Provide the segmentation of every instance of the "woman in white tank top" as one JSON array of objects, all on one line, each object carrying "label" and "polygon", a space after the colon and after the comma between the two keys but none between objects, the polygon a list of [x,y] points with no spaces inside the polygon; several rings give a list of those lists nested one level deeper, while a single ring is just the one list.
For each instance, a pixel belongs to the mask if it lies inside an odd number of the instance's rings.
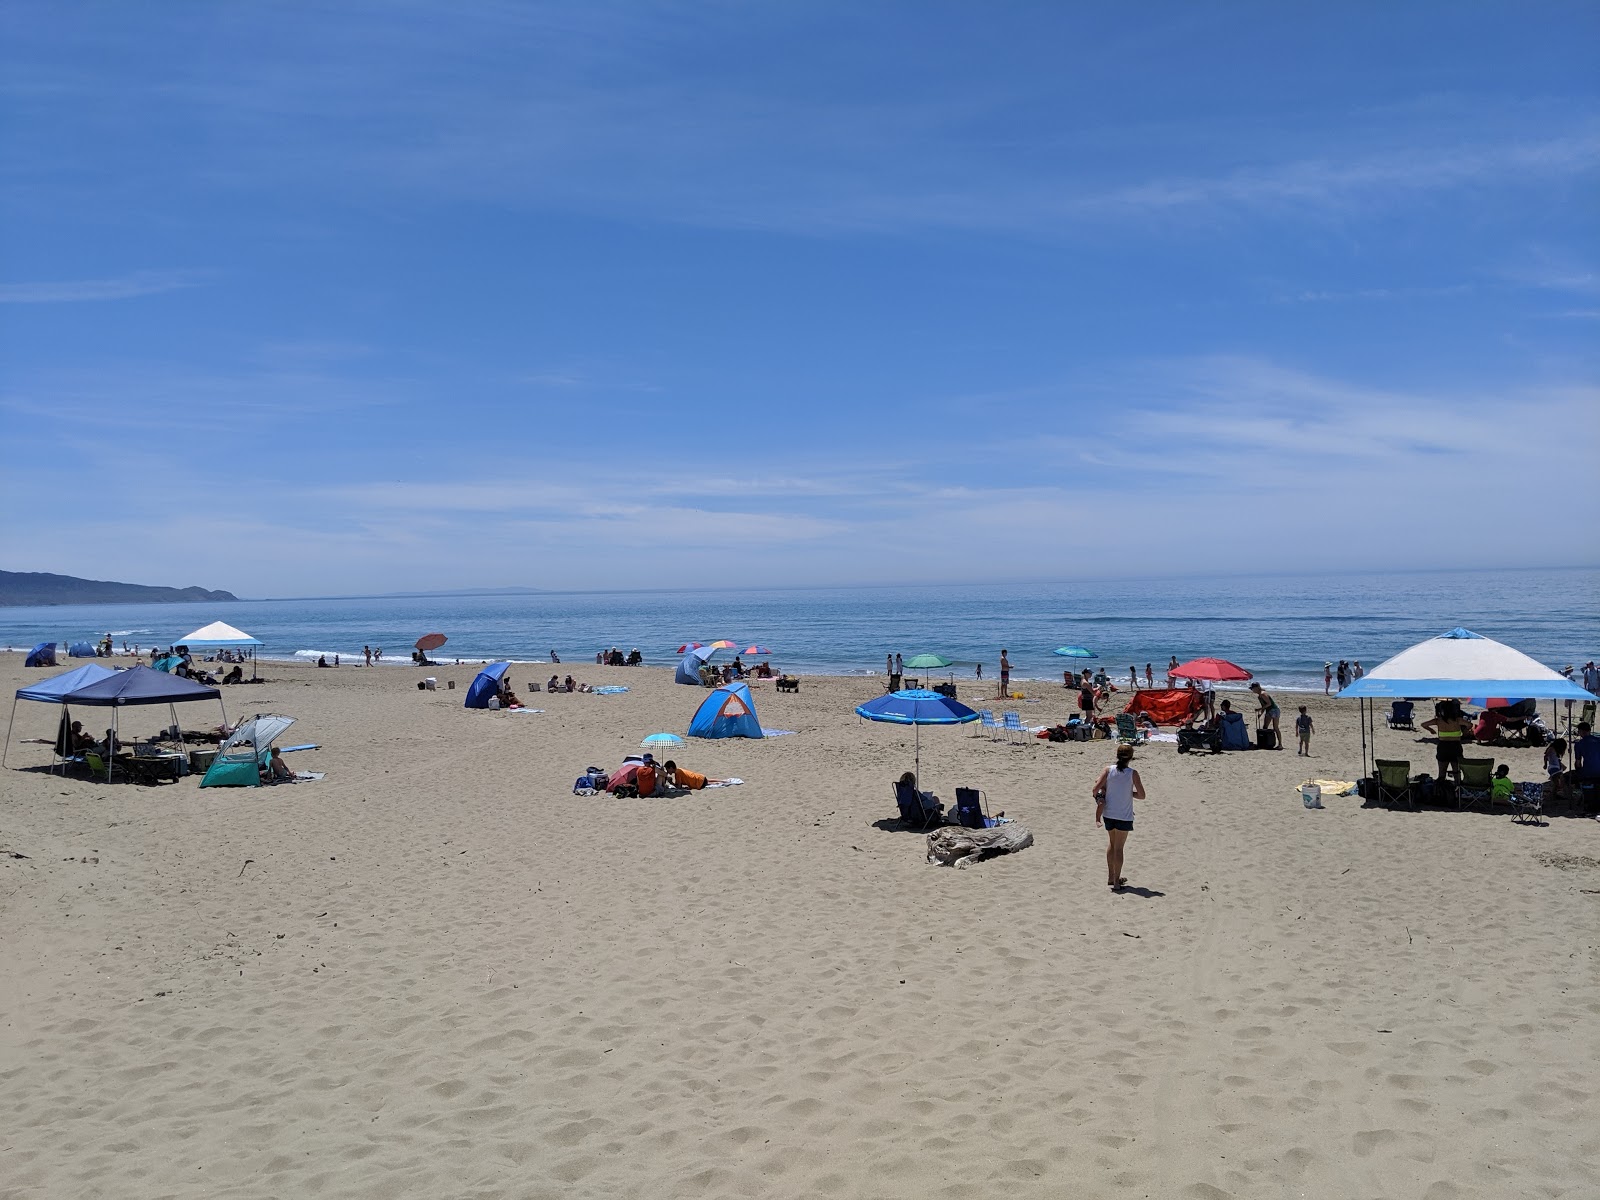
[{"label": "woman in white tank top", "polygon": [[1146,798],[1138,772],[1132,768],[1133,746],[1125,743],[1117,745],[1116,763],[1103,769],[1094,786],[1093,797],[1096,803],[1095,820],[1097,825],[1104,825],[1108,834],[1107,861],[1109,887],[1120,890],[1127,882],[1122,873],[1125,842],[1133,827],[1134,811],[1133,800]]}]

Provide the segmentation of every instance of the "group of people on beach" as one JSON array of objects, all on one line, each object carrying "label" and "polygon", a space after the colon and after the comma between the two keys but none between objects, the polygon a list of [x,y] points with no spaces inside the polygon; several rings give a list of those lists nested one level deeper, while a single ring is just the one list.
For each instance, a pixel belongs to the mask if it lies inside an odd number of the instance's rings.
[{"label": "group of people on beach", "polygon": [[1365,672],[1359,660],[1349,661],[1341,659],[1337,664],[1337,669],[1332,661],[1324,661],[1324,696],[1333,695],[1333,684],[1337,681],[1337,690],[1342,691],[1350,684],[1363,677]]}]

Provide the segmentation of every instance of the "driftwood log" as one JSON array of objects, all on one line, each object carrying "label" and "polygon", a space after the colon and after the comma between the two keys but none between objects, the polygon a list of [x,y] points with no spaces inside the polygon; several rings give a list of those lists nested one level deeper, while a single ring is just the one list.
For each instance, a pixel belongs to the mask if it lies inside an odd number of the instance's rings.
[{"label": "driftwood log", "polygon": [[962,868],[985,857],[1003,853],[1015,852],[1033,844],[1033,835],[1025,825],[1014,821],[991,828],[977,829],[954,826],[941,827],[928,835],[927,862],[944,864]]}]

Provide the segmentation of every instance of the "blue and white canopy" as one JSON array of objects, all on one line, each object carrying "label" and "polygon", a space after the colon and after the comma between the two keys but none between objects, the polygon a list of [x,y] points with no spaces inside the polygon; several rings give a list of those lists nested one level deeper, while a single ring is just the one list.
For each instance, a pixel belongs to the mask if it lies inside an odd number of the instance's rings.
[{"label": "blue and white canopy", "polygon": [[202,647],[226,647],[257,646],[261,644],[258,639],[223,622],[217,621],[200,628],[183,638],[178,639],[172,644]]},{"label": "blue and white canopy", "polygon": [[1557,672],[1508,646],[1459,627],[1424,641],[1388,659],[1338,693],[1339,698],[1451,698],[1468,699],[1477,696],[1583,700],[1592,698],[1590,693]]}]

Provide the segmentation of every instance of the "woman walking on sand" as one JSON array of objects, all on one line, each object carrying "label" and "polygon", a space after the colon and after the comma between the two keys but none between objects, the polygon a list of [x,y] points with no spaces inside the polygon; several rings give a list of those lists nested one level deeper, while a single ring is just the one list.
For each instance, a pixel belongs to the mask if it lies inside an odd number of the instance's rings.
[{"label": "woman walking on sand", "polygon": [[1094,786],[1093,797],[1096,803],[1095,822],[1106,829],[1108,837],[1106,856],[1109,886],[1119,891],[1128,882],[1122,874],[1125,842],[1133,827],[1134,813],[1133,801],[1145,799],[1145,794],[1139,774],[1131,765],[1134,749],[1131,744],[1123,743],[1117,746],[1115,763],[1103,769]]}]

